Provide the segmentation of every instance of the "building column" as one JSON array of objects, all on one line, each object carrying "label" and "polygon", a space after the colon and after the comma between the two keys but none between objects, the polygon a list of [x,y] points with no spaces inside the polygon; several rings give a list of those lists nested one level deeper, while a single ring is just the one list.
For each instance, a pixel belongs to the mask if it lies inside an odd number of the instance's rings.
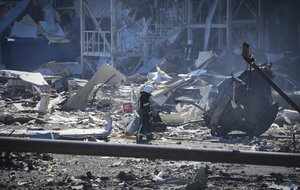
[{"label": "building column", "polygon": [[262,1],[260,0],[258,0],[258,15],[257,19],[258,25],[258,47],[260,48],[264,48],[264,25],[263,10],[262,12],[263,8]]},{"label": "building column", "polygon": [[227,0],[226,17],[226,46],[229,47],[232,45],[232,10],[233,12],[232,7],[232,0]]},{"label": "building column", "polygon": [[116,43],[116,22],[117,14],[117,1],[115,0],[111,0],[111,60],[112,58],[111,66],[115,68],[116,66],[116,58],[117,54]]},{"label": "building column", "polygon": [[85,24],[85,11],[84,7],[83,3],[84,5],[84,0],[80,0],[80,47],[81,51],[80,55],[80,59],[82,74],[81,78],[86,78],[86,63],[84,61],[84,54],[83,56],[85,40],[84,38]]}]

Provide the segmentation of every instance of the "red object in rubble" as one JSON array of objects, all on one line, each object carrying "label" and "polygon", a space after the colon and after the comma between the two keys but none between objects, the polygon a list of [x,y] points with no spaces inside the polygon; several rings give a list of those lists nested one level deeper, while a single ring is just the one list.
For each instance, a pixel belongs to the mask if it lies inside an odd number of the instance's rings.
[{"label": "red object in rubble", "polygon": [[123,111],[126,113],[132,113],[133,111],[132,105],[131,102],[126,102],[128,103],[124,103],[123,106]]}]

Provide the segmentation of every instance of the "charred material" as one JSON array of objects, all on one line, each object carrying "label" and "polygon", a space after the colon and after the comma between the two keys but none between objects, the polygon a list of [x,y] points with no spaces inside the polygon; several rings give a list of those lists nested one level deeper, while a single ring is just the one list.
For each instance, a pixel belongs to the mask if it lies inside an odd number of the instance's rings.
[{"label": "charred material", "polygon": [[[205,115],[205,120],[213,135],[223,136],[235,130],[242,131],[251,136],[258,136],[268,130],[275,118],[278,112],[278,103],[274,103],[271,94],[271,88],[257,73],[250,70],[246,70],[239,76],[237,78],[233,77],[225,80],[218,87],[218,93],[209,110]],[[260,67],[263,72],[272,78],[271,64],[268,64]]]}]

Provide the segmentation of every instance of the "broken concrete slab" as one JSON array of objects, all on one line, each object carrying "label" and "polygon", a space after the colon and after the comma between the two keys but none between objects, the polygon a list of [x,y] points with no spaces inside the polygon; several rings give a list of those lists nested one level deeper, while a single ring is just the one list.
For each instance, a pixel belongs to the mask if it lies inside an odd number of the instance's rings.
[{"label": "broken concrete slab", "polygon": [[71,109],[80,110],[85,108],[83,107],[87,104],[89,94],[91,93],[95,86],[96,85],[100,83],[104,84],[104,83],[115,86],[119,86],[121,82],[122,81],[126,81],[126,77],[121,73],[109,65],[107,64],[102,64],[100,68],[99,69],[83,88],[82,88],[73,96],[69,99],[63,107],[63,109],[68,110],[73,110]]},{"label": "broken concrete slab", "polygon": [[48,84],[45,80],[41,74],[42,73],[27,72],[23,71],[7,70],[0,70],[0,75],[5,78],[16,79],[20,79],[29,83],[39,86],[48,86]]},{"label": "broken concrete slab", "polygon": [[[106,115],[106,124],[102,127],[98,126],[97,128],[79,129],[78,128],[68,129],[62,129],[44,130],[40,128],[33,128],[29,126],[27,129],[23,129],[15,130],[13,132],[5,130],[0,130],[0,136],[18,136],[22,135],[26,137],[36,138],[40,138],[61,139],[83,139],[89,137],[104,139],[108,137],[112,129],[112,118],[108,115]],[[23,118],[23,120],[25,119],[27,118]]]},{"label": "broken concrete slab", "polygon": [[287,125],[293,125],[297,123],[300,123],[300,115],[297,111],[293,110],[286,109],[279,111],[274,122],[275,123],[279,125],[281,128],[284,124]]},{"label": "broken concrete slab", "polygon": [[13,104],[17,109],[19,111],[27,111],[28,109],[21,104],[23,103],[13,103]]},{"label": "broken concrete slab", "polygon": [[58,124],[74,125],[76,125],[78,120],[78,118],[74,116],[72,116],[64,114],[64,116],[60,115],[62,114],[54,113],[56,114],[51,114],[49,117],[50,120],[49,123]]},{"label": "broken concrete slab", "polygon": [[68,80],[68,91],[70,95],[73,94],[77,93],[80,89],[84,87],[88,82],[88,80],[83,79],[79,79],[75,78],[74,79]]},{"label": "broken concrete slab", "polygon": [[4,114],[0,115],[0,122],[5,124],[6,125],[10,125],[14,123],[18,122],[22,124],[27,123],[33,120],[34,120],[36,124],[37,123],[43,124],[47,123],[47,122],[41,119],[37,118],[33,116],[27,115],[10,114]]}]

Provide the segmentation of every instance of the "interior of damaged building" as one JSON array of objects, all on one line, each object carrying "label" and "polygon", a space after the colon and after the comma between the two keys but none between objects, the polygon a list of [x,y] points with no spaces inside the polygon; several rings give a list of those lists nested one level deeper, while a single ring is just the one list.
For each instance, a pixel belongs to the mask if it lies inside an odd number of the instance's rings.
[{"label": "interior of damaged building", "polygon": [[[169,189],[178,190],[219,189],[275,189],[294,190],[300,187],[300,56],[300,1],[293,0],[102,0],[0,0],[0,189]],[[143,103],[145,95],[148,102]]]}]

